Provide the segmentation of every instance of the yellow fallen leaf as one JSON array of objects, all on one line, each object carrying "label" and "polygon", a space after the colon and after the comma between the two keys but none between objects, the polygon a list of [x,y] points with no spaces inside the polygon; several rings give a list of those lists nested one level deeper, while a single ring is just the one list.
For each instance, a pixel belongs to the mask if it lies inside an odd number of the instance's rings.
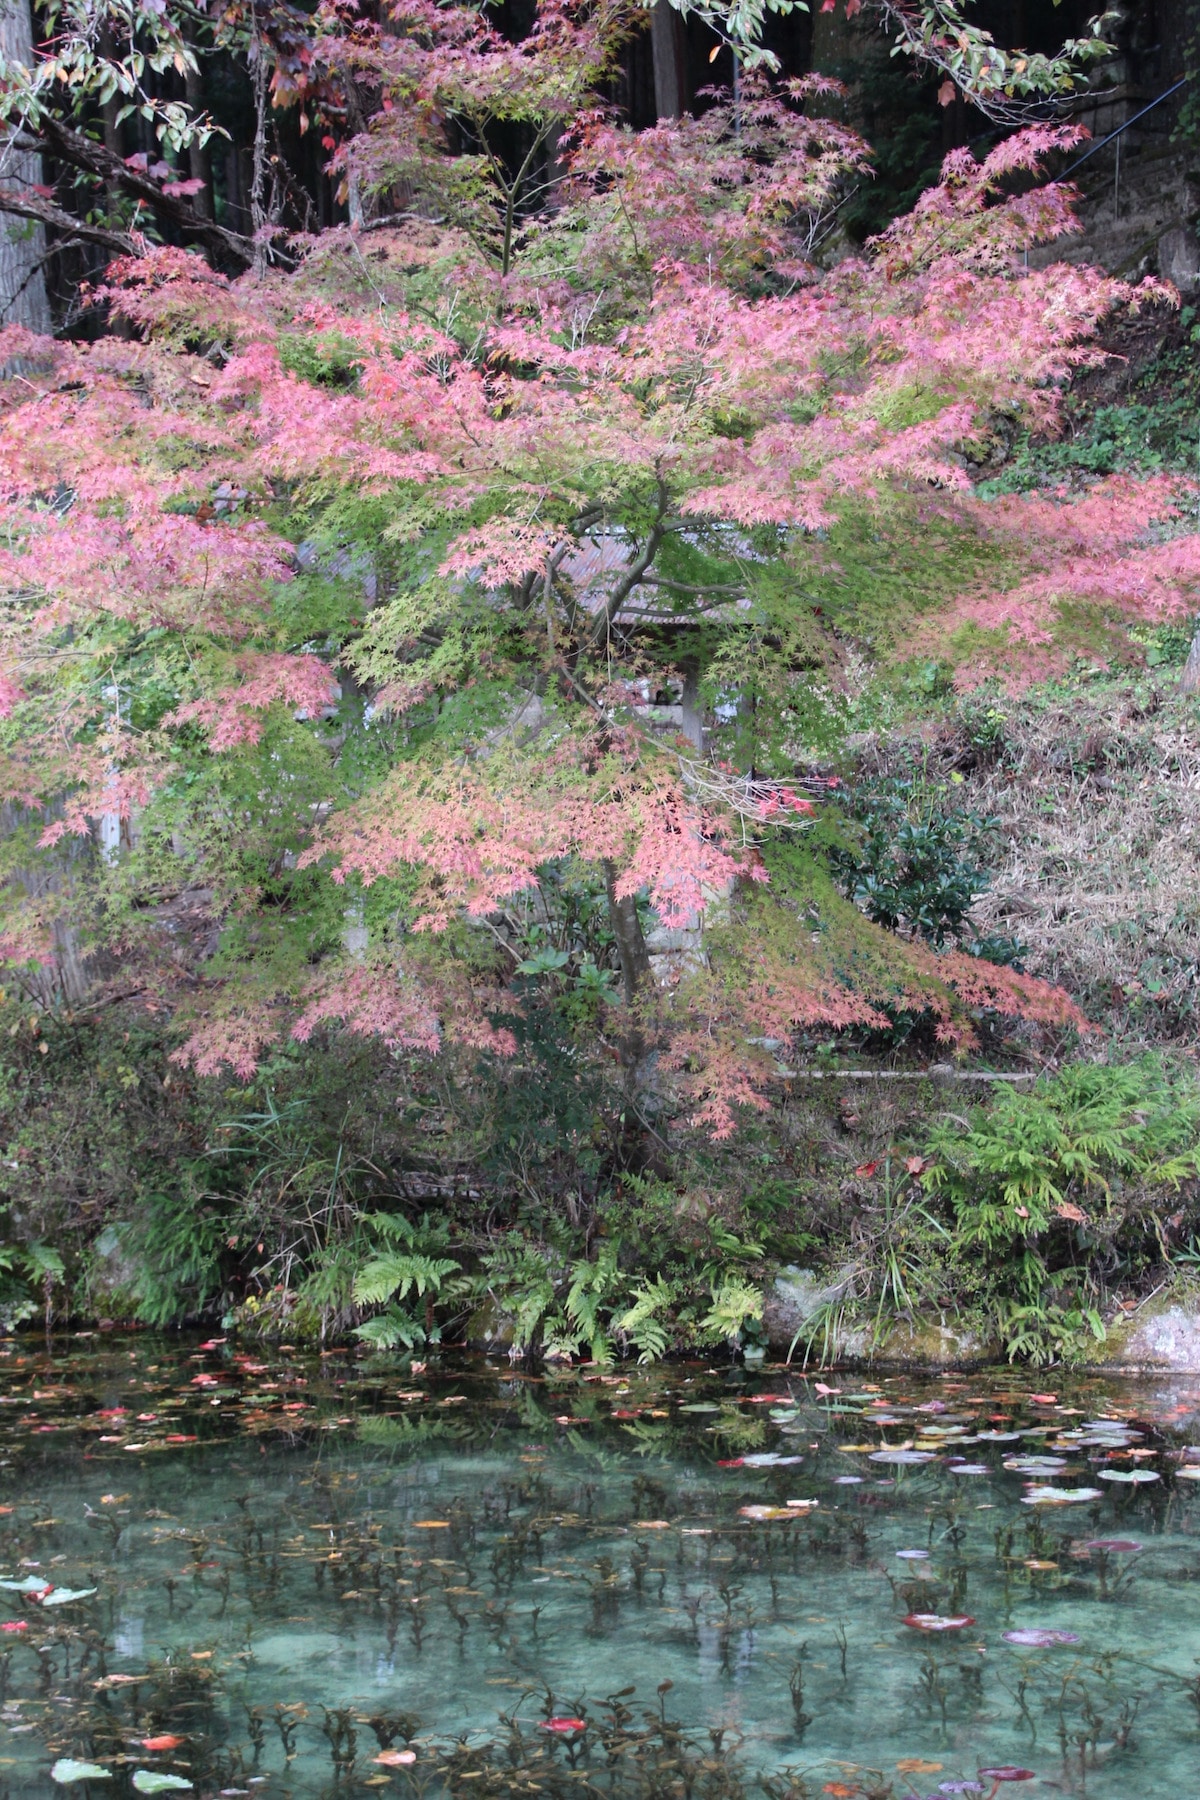
[{"label": "yellow fallen leaf", "polygon": [[904,1774],[918,1774],[923,1775],[936,1773],[942,1771],[943,1763],[924,1760],[920,1758],[905,1758],[897,1762],[896,1767],[897,1772]]}]

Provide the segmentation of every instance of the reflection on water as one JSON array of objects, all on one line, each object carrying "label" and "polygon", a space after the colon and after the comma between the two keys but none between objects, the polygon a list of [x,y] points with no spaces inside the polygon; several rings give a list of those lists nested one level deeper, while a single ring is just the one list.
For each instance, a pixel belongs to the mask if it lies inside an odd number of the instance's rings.
[{"label": "reflection on water", "polygon": [[87,1800],[160,1791],[277,1796],[597,1795],[719,1800],[970,1794],[1194,1796],[1200,1733],[1200,1638],[1193,1599],[1200,1563],[1200,1463],[1186,1448],[1200,1433],[1200,1383],[1024,1380],[1007,1371],[928,1381],[678,1367],[525,1373],[449,1361],[422,1377],[379,1357],[74,1338],[50,1360],[37,1344],[0,1347],[0,1796],[75,1794]]}]

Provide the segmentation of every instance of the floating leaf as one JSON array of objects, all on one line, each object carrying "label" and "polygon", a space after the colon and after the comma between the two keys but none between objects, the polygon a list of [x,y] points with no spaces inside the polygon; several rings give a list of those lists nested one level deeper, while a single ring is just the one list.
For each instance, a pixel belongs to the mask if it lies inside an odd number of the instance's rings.
[{"label": "floating leaf", "polygon": [[930,1551],[922,1549],[902,1549],[895,1552],[896,1557],[902,1560],[919,1561],[928,1560],[930,1556]]},{"label": "floating leaf", "polygon": [[1078,1634],[1069,1631],[1050,1628],[1023,1628],[1002,1632],[1004,1641],[1023,1647],[1044,1648],[1078,1644],[1081,1640]]},{"label": "floating leaf", "polygon": [[950,1464],[950,1474],[972,1476],[989,1474],[991,1471],[988,1465],[977,1463],[962,1462]]},{"label": "floating leaf", "polygon": [[953,1616],[946,1616],[929,1613],[910,1613],[901,1622],[907,1627],[925,1632],[935,1633],[962,1629],[975,1623],[975,1618],[967,1615]]},{"label": "floating leaf", "polygon": [[53,1766],[50,1772],[53,1780],[63,1786],[87,1780],[111,1780],[111,1771],[94,1763],[81,1761],[71,1758],[60,1758]]},{"label": "floating leaf", "polygon": [[47,1591],[41,1596],[40,1603],[43,1607],[51,1607],[70,1603],[94,1595],[98,1590],[94,1587],[82,1590],[73,1590],[55,1587]]},{"label": "floating leaf", "polygon": [[1082,1503],[1103,1497],[1101,1490],[1089,1487],[1071,1489],[1059,1488],[1051,1486],[1032,1487],[1028,1493],[1022,1496],[1022,1503],[1029,1505],[1065,1505]]},{"label": "floating leaf", "polygon": [[0,1579],[0,1589],[23,1594],[42,1593],[48,1591],[50,1584],[43,1578],[28,1576],[20,1580]]},{"label": "floating leaf", "polygon": [[873,1462],[899,1466],[921,1465],[937,1460],[935,1453],[900,1448],[894,1449],[886,1448],[871,1453],[868,1459]]},{"label": "floating leaf", "polygon": [[996,1782],[1022,1782],[1037,1779],[1035,1772],[1011,1765],[979,1769],[979,1775],[983,1778]]},{"label": "floating leaf", "polygon": [[1138,1485],[1158,1482],[1161,1478],[1158,1473],[1150,1470],[1136,1469],[1128,1471],[1108,1470],[1099,1470],[1099,1479],[1130,1485]]},{"label": "floating leaf", "polygon": [[386,1767],[398,1767],[411,1765],[417,1761],[417,1753],[410,1749],[399,1750],[388,1749],[382,1751],[371,1760],[374,1764]]},{"label": "floating leaf", "polygon": [[542,1729],[558,1734],[568,1734],[586,1729],[586,1720],[570,1717],[555,1717],[548,1720],[539,1722]]},{"label": "floating leaf", "polygon": [[157,1736],[141,1740],[141,1744],[144,1749],[154,1752],[163,1751],[169,1751],[180,1747],[187,1741],[183,1736],[167,1734]]},{"label": "floating leaf", "polygon": [[1106,1538],[1086,1541],[1079,1547],[1081,1551],[1097,1551],[1115,1554],[1120,1554],[1140,1552],[1144,1546],[1138,1541],[1124,1539]]},{"label": "floating leaf", "polygon": [[164,1772],[144,1769],[139,1769],[134,1772],[132,1779],[133,1786],[139,1793],[152,1794],[178,1790],[190,1790],[194,1784],[184,1778]]}]

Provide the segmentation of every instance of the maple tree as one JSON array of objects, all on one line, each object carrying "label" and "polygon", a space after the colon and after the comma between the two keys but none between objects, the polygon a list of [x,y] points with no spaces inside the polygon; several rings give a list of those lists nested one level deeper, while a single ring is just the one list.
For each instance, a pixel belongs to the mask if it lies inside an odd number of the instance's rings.
[{"label": "maple tree", "polygon": [[[616,1063],[630,1112],[666,1106],[721,1136],[763,1098],[805,1031],[884,1027],[897,1010],[926,1014],[946,1046],[968,1048],[980,1014],[1083,1026],[1068,997],[1027,974],[873,926],[838,890],[822,851],[829,791],[812,782],[796,724],[837,659],[837,634],[806,592],[850,515],[907,540],[935,515],[974,550],[978,579],[901,633],[896,656],[944,648],[966,682],[992,672],[1023,680],[1062,661],[1084,616],[1119,655],[1122,619],[1182,615],[1194,607],[1200,540],[1182,531],[1184,494],[1165,478],[985,501],[970,474],[1003,419],[1053,430],[1064,383],[1100,355],[1096,332],[1111,313],[1166,298],[1070,264],[1027,270],[1024,252],[1071,227],[1071,192],[1042,175],[1074,133],[1041,125],[1007,138],[982,161],[954,152],[937,186],[861,254],[823,270],[811,258],[823,218],[870,153],[853,132],[808,107],[820,84],[749,74],[702,115],[635,135],[611,121],[595,90],[624,21],[552,5],[522,45],[505,44],[471,11],[404,0],[392,34],[344,33],[335,54],[374,70],[386,103],[343,160],[358,182],[402,198],[395,224],[364,239],[342,228],[309,241],[297,268],[229,280],[186,251],[149,246],[112,266],[102,299],[121,331],[82,345],[7,330],[0,351],[23,371],[6,396],[0,554],[3,795],[29,823],[5,842],[6,949],[13,966],[48,956],[53,923],[70,907],[177,1016],[184,1062],[247,1075],[272,1041],[340,1027],[416,1053],[515,1054],[521,1016],[566,975],[537,945],[564,893],[603,916],[607,962],[577,958],[569,1002],[578,1053]],[[71,892],[17,878],[35,850],[120,820],[135,842]],[[492,133],[519,117],[556,164],[538,197]],[[191,891],[215,935],[200,955],[183,944],[173,905]]]}]

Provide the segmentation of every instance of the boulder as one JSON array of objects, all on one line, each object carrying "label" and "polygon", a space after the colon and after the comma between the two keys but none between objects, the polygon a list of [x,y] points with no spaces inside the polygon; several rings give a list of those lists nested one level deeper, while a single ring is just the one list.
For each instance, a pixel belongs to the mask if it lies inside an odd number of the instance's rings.
[{"label": "boulder", "polygon": [[1167,1371],[1175,1373],[1200,1374],[1200,1294],[1165,1299],[1156,1307],[1151,1305],[1129,1319],[1117,1322],[1110,1330],[1107,1341],[1096,1359],[1097,1367],[1134,1371]]},{"label": "boulder", "polygon": [[869,1319],[842,1317],[836,1304],[849,1296],[857,1270],[852,1265],[832,1273],[791,1266],[782,1270],[764,1297],[763,1328],[772,1350],[786,1355],[795,1343],[794,1355],[803,1359],[808,1333],[813,1333],[809,1359],[896,1365],[914,1369],[940,1369],[1000,1358],[1001,1350],[974,1331],[939,1317],[896,1321],[877,1339]]},{"label": "boulder", "polygon": [[[803,1336],[807,1327],[814,1326],[819,1338],[822,1329],[817,1320],[822,1311],[848,1295],[856,1270],[847,1268],[833,1274],[792,1266],[782,1269],[764,1296],[762,1327],[771,1349],[787,1352],[799,1336],[798,1349],[803,1350]],[[860,1355],[865,1347],[865,1333],[856,1330],[849,1335],[864,1342],[856,1351],[844,1348],[844,1334],[837,1334],[828,1347],[839,1355]]]},{"label": "boulder", "polygon": [[952,1324],[947,1325],[943,1319],[918,1318],[912,1321],[898,1321],[876,1348],[872,1360],[881,1364],[894,1364],[913,1369],[939,1369],[957,1367],[1002,1359],[1002,1348],[997,1344],[986,1340],[969,1328]]},{"label": "boulder", "polygon": [[1169,229],[1160,239],[1158,245],[1158,262],[1160,276],[1174,285],[1185,298],[1195,295],[1200,288],[1200,240],[1191,227]]}]

